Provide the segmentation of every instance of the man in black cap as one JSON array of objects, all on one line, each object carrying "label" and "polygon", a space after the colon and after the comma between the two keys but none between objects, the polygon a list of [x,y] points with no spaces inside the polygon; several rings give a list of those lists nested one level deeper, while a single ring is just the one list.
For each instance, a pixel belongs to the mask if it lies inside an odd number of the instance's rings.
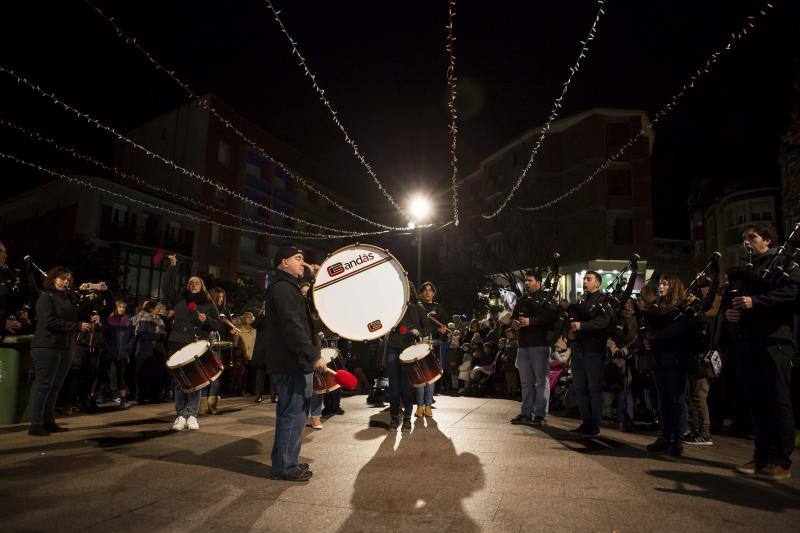
[{"label": "man in black cap", "polygon": [[[275,478],[293,481],[306,481],[313,475],[306,464],[299,464],[300,449],[312,393],[312,371],[324,371],[325,364],[314,341],[313,320],[305,299],[301,294],[298,282],[307,266],[314,272],[318,267],[305,264],[303,251],[295,246],[282,246],[274,257],[274,265],[278,271],[267,291],[262,346],[266,347],[267,355],[266,359],[267,373],[271,374],[278,396],[274,444],[271,455],[272,473]],[[262,340],[262,333],[258,334],[257,340]]]}]

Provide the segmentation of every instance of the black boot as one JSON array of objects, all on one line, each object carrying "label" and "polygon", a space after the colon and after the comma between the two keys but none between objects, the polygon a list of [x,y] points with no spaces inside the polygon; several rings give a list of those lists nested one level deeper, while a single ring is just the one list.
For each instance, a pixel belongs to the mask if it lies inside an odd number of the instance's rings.
[{"label": "black boot", "polygon": [[666,451],[670,449],[671,445],[669,441],[661,437],[659,437],[656,441],[651,444],[646,446],[648,452],[658,453]]},{"label": "black boot", "polygon": [[671,444],[669,450],[669,454],[673,457],[678,458],[682,456],[683,452],[683,445],[679,439],[675,439]]},{"label": "black boot", "polygon": [[55,422],[44,422],[43,426],[45,430],[52,433],[65,432],[69,431],[69,429],[60,426]]},{"label": "black boot", "polygon": [[32,424],[28,430],[28,434],[34,436],[49,436],[50,432],[45,429],[43,425],[34,425]]}]

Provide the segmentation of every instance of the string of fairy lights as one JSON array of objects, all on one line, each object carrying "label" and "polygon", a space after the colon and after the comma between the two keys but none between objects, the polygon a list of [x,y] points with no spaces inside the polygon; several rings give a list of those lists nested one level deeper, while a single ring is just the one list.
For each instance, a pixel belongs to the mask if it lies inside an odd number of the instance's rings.
[{"label": "string of fairy lights", "polygon": [[[236,226],[166,208],[118,193],[1,152],[0,157],[82,186],[91,188],[142,205],[194,220],[244,232],[278,237],[295,236],[300,239],[338,239],[403,231],[408,228],[390,226],[359,215],[328,196],[303,177],[296,174],[268,153],[239,128],[215,109],[207,98],[197,94],[171,70],[167,69],[132,37],[122,30],[113,18],[106,15],[89,0],[83,0],[110,25],[119,39],[138,50],[153,67],[173,80],[195,104],[208,111],[225,127],[235,134],[257,153],[278,167],[289,177],[339,210],[362,222],[382,228],[378,231],[361,232],[331,227],[301,219],[257,202],[238,192],[229,189],[215,180],[183,167],[126,137],[111,127],[72,106],[9,68],[0,64],[0,72],[96,128],[180,173],[207,185],[250,206],[319,231],[308,231],[271,224],[203,203],[196,199],[181,195],[108,165],[44,136],[3,119],[0,124],[32,139],[46,144],[79,160],[85,161],[115,175],[211,212],[235,218],[241,222],[275,230],[279,233]],[[673,111],[680,101],[705,75],[709,74],[725,52],[729,52],[756,27],[756,23],[774,8],[773,0],[768,0],[756,15],[748,16],[742,27],[731,34],[725,45],[715,50],[647,124],[590,174],[567,191],[548,201],[534,206],[518,207],[520,211],[533,212],[551,207],[578,192],[604,172],[628,150],[647,135]],[[598,9],[585,40],[581,41],[578,56],[569,73],[532,148],[526,165],[507,195],[493,212],[481,214],[482,219],[494,219],[504,210],[520,188],[531,169],[553,122],[558,118],[571,83],[589,54],[590,44],[596,37],[598,24],[605,13],[606,0],[597,0]],[[448,0],[448,17],[445,48],[448,58],[447,72],[450,145],[450,162],[453,208],[453,223],[457,226],[459,222],[457,174],[458,170],[457,143],[458,125],[454,23],[456,14],[456,0]],[[316,80],[316,75],[310,68],[297,43],[288,31],[271,0],[264,0],[290,45],[291,51],[325,107],[357,158],[386,198],[401,214],[406,215],[386,189],[339,118],[337,112]]]},{"label": "string of fairy lights", "polygon": [[[13,155],[0,151],[0,158],[8,160],[71,183],[95,190],[104,194],[118,198],[130,203],[140,205],[150,210],[162,211],[174,216],[182,217],[193,221],[217,226],[221,228],[229,229],[251,234],[285,238],[286,234],[253,229],[219,222],[143,200],[118,192],[84,180],[74,176],[70,176],[28,161]],[[298,236],[298,240],[328,240],[359,236],[361,235],[321,234],[319,236]],[[384,230],[380,233],[387,233],[392,230]]]},{"label": "string of fairy lights", "polygon": [[292,54],[296,57],[304,74],[311,82],[322,104],[329,112],[334,123],[344,136],[345,140],[351,147],[356,158],[366,170],[375,184],[387,200],[402,214],[408,218],[405,212],[386,189],[377,175],[360,151],[356,143],[342,123],[335,109],[316,80],[316,74],[311,71],[307,61],[300,51],[297,42],[289,33],[280,16],[280,12],[274,6],[271,0],[264,0],[271,11],[278,26],[289,42]]},{"label": "string of fairy lights", "polygon": [[588,56],[590,43],[595,39],[598,23],[604,14],[605,0],[598,0],[598,11],[591,25],[586,39],[580,42],[581,47],[574,65],[570,67],[568,76],[562,87],[561,93],[555,100],[548,119],[541,129],[540,134],[533,147],[527,163],[519,177],[505,198],[493,212],[480,215],[485,219],[492,219],[498,216],[512,199],[522,184],[531,168],[545,138],[549,132],[551,125],[558,117],[562,108],[563,102],[574,77],[578,72],[584,59]]},{"label": "string of fairy lights", "polygon": [[176,75],[174,70],[167,69],[134,38],[124,31],[116,22],[113,17],[108,16],[89,0],[83,1],[109,24],[118,38],[124,43],[133,47],[158,71],[166,75],[187,94],[190,99],[197,102],[200,107],[211,113],[218,122],[233,133],[260,155],[278,167],[291,179],[297,182],[310,192],[318,196],[337,209],[361,221],[383,229],[404,230],[405,228],[391,226],[374,221],[352,211],[330,197],[313,185],[310,181],[295,173],[283,163],[267,152],[244,132],[212,106],[207,98],[202,97],[194,92],[189,86]]},{"label": "string of fairy lights", "polygon": [[[55,95],[46,91],[34,83],[19,75],[12,70],[0,65],[0,72],[8,75],[24,86],[62,108],[95,127],[110,134],[118,140],[123,142],[184,175],[208,185],[227,195],[260,209],[299,223],[337,233],[343,233],[343,230],[304,220],[274,209],[255,201],[236,191],[232,191],[218,182],[195,172],[187,169],[132,140],[87,114],[82,112],[68,104]],[[389,227],[388,230],[405,231],[408,228],[396,228]]]},{"label": "string of fairy lights", "polygon": [[734,47],[748,35],[750,31],[755,29],[756,22],[766,17],[775,5],[768,1],[759,11],[756,15],[748,16],[743,25],[739,30],[732,33],[725,44],[713,52],[705,62],[697,69],[671,98],[654,116],[651,122],[629,138],[627,142],[608,158],[589,175],[564,193],[548,201],[538,205],[518,208],[523,211],[532,212],[543,210],[554,205],[579,191],[607,169],[643,137],[650,134],[656,125],[669,115],[674,109],[678,103],[696,84],[704,76],[710,73],[723,54],[732,51]]},{"label": "string of fairy lights", "polygon": [[457,96],[456,84],[457,78],[455,74],[455,57],[454,48],[455,38],[454,33],[455,5],[455,0],[449,0],[448,5],[448,23],[446,27],[447,33],[446,46],[446,50],[449,60],[446,74],[449,92],[449,97],[448,106],[451,118],[449,129],[451,139],[450,146],[451,184],[452,188],[453,208],[453,221],[455,226],[459,226],[458,197],[457,172],[458,172],[457,141],[457,119],[456,94]]},{"label": "string of fairy lights", "polygon": [[[283,231],[289,234],[303,235],[327,238],[328,234],[321,234],[267,223],[260,220],[234,213],[213,205],[207,204],[193,197],[179,193],[140,178],[133,174],[108,165],[71,147],[63,145],[53,139],[19,125],[6,119],[0,118],[0,125],[30,139],[49,146],[78,160],[89,163],[98,168],[122,178],[144,186],[155,192],[169,196],[180,202],[188,202],[196,207],[228,216],[249,224],[261,226],[269,229]],[[341,237],[380,234],[385,233],[385,229],[377,232],[350,232],[342,233]]]}]

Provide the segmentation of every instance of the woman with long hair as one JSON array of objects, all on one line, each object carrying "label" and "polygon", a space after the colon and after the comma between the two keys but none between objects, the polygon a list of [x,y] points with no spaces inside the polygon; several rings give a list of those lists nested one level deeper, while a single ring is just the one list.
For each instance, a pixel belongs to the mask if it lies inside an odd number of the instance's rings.
[{"label": "woman with long hair", "polygon": [[662,417],[662,434],[654,443],[647,446],[649,452],[661,452],[668,451],[672,456],[679,457],[684,453],[681,437],[686,418],[686,391],[687,377],[699,339],[699,330],[692,320],[681,313],[680,308],[684,303],[684,285],[677,276],[665,274],[660,278],[658,288],[658,300],[644,312],[646,323],[646,343],[649,347],[655,360],[653,375],[656,385]]},{"label": "woman with long hair", "polygon": [[88,331],[100,323],[100,317],[96,315],[92,317],[91,322],[79,322],[77,312],[69,292],[72,281],[72,273],[64,267],[55,266],[46,275],[43,289],[35,305],[37,322],[34,337],[31,343],[31,354],[35,376],[31,401],[31,423],[28,433],[34,436],[46,436],[53,432],[68,431],[55,423],[55,406],[59,392],[72,361],[71,348],[72,334],[81,331]]},{"label": "woman with long hair", "polygon": [[[185,287],[176,290],[177,272],[177,258],[174,254],[169,256],[169,264],[161,279],[161,291],[174,311],[171,330],[168,339],[168,358],[189,343],[199,340],[210,340],[212,331],[221,331],[224,326],[219,319],[219,313],[201,278],[196,276],[190,277]],[[175,383],[175,407],[177,416],[171,429],[178,431],[188,428],[194,430],[199,429],[198,416],[201,391],[186,393]]]}]

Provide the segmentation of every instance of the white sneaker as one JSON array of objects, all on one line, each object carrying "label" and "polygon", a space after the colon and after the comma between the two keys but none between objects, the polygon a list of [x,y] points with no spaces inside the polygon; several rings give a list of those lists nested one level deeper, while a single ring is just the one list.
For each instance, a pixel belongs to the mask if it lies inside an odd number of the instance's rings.
[{"label": "white sneaker", "polygon": [[172,430],[179,431],[181,431],[185,429],[187,424],[187,420],[186,418],[182,416],[178,416],[175,420],[175,421],[172,427]]},{"label": "white sneaker", "polygon": [[194,416],[189,416],[187,421],[187,425],[188,429],[193,430],[197,430],[200,428],[196,417]]}]

